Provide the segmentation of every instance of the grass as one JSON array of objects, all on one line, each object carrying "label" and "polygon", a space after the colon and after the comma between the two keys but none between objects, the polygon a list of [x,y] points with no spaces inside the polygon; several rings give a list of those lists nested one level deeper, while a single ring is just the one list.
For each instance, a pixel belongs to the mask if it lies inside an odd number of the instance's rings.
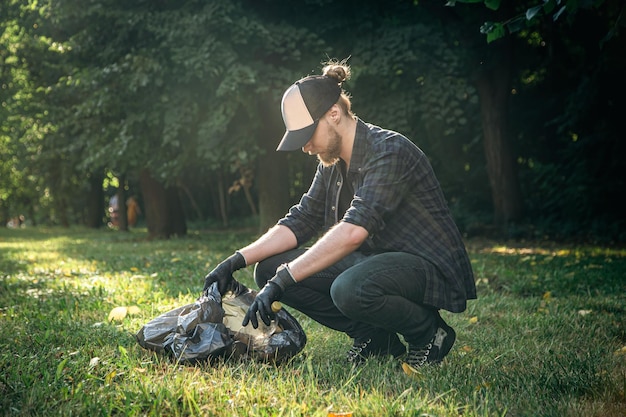
[{"label": "grass", "polygon": [[[251,232],[193,232],[185,238],[150,242],[144,230],[122,233],[106,230],[32,228],[18,230],[0,229],[0,414],[10,416],[66,415],[183,416],[327,416],[330,409],[351,411],[356,416],[624,416],[626,412],[626,253],[625,249],[558,245],[551,243],[505,243],[468,241],[480,297],[462,314],[443,314],[457,332],[458,340],[442,367],[426,368],[419,377],[407,377],[392,360],[373,360],[353,370],[342,361],[350,342],[346,336],[323,327],[292,310],[307,333],[308,343],[303,352],[285,364],[277,366],[248,362],[226,362],[185,367],[141,348],[133,338],[141,326],[157,315],[194,300],[201,292],[204,274],[225,257],[254,237]],[[138,306],[140,311],[119,321],[108,322],[108,313],[117,306]],[[243,283],[252,286],[251,267],[235,275]]]}]

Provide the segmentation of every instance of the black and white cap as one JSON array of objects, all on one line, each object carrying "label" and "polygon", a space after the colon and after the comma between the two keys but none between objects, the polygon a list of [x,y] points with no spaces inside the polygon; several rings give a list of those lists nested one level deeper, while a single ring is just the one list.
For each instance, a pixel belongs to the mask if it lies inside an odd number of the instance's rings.
[{"label": "black and white cap", "polygon": [[286,131],[276,151],[292,151],[302,148],[311,138],[321,117],[337,102],[341,93],[341,87],[336,79],[323,75],[316,75],[303,78],[295,83],[287,89],[283,96],[281,104],[282,117],[286,128]]}]

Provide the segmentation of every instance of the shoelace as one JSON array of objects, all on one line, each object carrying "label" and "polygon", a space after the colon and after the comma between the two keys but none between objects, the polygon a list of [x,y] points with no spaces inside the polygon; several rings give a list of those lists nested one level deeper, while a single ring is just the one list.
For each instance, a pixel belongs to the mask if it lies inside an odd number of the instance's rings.
[{"label": "shoelace", "polygon": [[419,367],[423,366],[426,362],[431,350],[433,346],[431,342],[429,344],[423,347],[415,349],[410,348],[405,362],[414,367]]},{"label": "shoelace", "polygon": [[369,339],[364,342],[360,343],[356,343],[351,347],[347,353],[347,357],[348,361],[352,362],[356,360],[361,356],[361,352],[371,343],[371,339]]}]

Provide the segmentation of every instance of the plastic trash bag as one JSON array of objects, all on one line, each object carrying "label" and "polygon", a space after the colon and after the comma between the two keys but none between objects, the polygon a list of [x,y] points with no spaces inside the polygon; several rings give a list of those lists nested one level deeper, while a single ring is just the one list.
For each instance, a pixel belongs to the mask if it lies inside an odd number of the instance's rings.
[{"label": "plastic trash bag", "polygon": [[250,305],[254,300],[256,292],[239,283],[236,292],[229,292],[222,298],[215,282],[207,292],[193,303],[168,311],[145,324],[136,334],[137,341],[143,347],[172,357],[182,363],[192,363],[219,357],[234,358],[252,358],[256,360],[268,362],[281,362],[294,356],[302,350],[306,343],[306,335],[296,319],[282,308],[268,327],[260,320],[256,330],[250,324],[242,328],[241,323]]}]

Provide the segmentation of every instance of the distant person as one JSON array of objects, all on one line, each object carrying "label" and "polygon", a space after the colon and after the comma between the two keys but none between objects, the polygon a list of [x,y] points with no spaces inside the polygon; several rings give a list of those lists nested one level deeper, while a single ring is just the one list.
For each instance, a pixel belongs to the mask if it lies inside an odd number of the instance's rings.
[{"label": "distant person", "polygon": [[[399,133],[364,122],[352,113],[350,98],[342,89],[342,84],[350,75],[350,67],[343,63],[330,62],[323,70],[323,74],[303,78],[287,89],[282,98],[282,115],[287,130],[276,150],[291,151],[299,149],[318,158],[320,162],[310,188],[278,223],[257,240],[236,252],[221,263],[205,277],[205,290],[216,281],[222,295],[232,287],[234,271],[256,263],[253,277],[261,289],[242,322],[257,327],[259,318],[268,325],[273,315],[270,305],[277,300],[300,311],[325,326],[345,333],[354,340],[346,358],[350,364],[359,364],[372,356],[391,355],[404,358],[403,369],[409,374],[426,365],[440,363],[455,343],[456,333],[442,318],[438,310],[465,311],[467,300],[477,298],[471,264],[459,231],[453,220],[442,191],[427,157],[416,145]],[[321,232],[323,236],[308,249],[300,247]],[[403,345],[398,335],[402,335],[408,346]]]},{"label": "distant person", "polygon": [[26,218],[22,215],[9,219],[6,225],[7,228],[20,228],[24,227],[25,219]]},{"label": "distant person", "polygon": [[133,227],[137,224],[138,217],[141,213],[139,205],[135,197],[132,196],[127,199],[126,203],[127,211],[127,223],[129,227]]},{"label": "distant person", "polygon": [[114,195],[110,197],[109,202],[109,208],[108,208],[110,220],[109,225],[109,227],[118,227],[119,223],[119,209],[118,198],[117,194],[114,194]]}]

